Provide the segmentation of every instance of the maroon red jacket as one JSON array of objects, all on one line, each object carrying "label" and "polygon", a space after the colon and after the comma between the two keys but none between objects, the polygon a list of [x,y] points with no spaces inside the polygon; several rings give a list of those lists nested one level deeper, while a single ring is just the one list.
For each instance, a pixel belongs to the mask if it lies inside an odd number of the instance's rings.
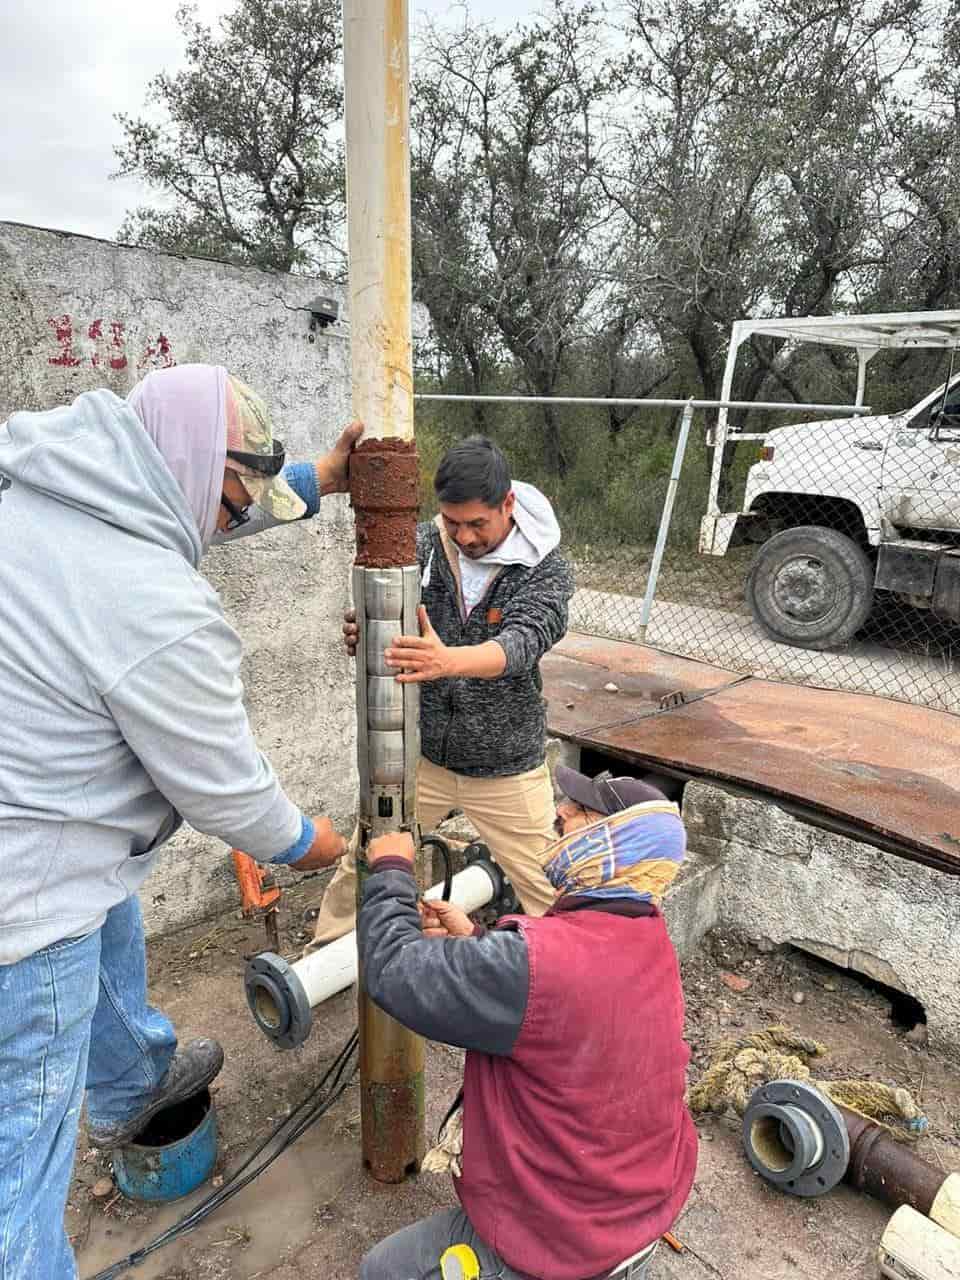
[{"label": "maroon red jacket", "polygon": [[474,938],[434,940],[421,936],[414,878],[391,860],[368,877],[358,924],[362,975],[370,996],[391,1015],[426,1037],[465,1047],[463,1176],[454,1185],[477,1234],[515,1270],[556,1280],[584,1280],[601,1275],[654,1240],[675,1221],[689,1193],[696,1168],[696,1133],[683,1099],[689,1051],[682,1038],[684,1008],[676,958],[660,914],[616,915],[616,907],[567,911],[542,918],[508,917],[493,931]]}]

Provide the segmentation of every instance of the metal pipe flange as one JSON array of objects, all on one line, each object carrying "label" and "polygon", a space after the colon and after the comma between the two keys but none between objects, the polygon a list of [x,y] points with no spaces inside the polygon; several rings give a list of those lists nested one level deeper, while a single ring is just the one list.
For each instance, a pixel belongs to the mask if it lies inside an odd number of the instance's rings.
[{"label": "metal pipe flange", "polygon": [[789,1080],[771,1081],[754,1092],[744,1114],[742,1134],[744,1147],[752,1167],[766,1179],[787,1193],[801,1197],[816,1197],[832,1189],[843,1177],[849,1161],[850,1145],[845,1120],[833,1102],[808,1083]]}]

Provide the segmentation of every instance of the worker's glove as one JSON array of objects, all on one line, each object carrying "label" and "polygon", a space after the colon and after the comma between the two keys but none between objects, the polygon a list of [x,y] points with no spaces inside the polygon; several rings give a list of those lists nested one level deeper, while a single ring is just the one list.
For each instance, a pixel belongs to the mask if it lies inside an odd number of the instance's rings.
[{"label": "worker's glove", "polygon": [[315,832],[313,840],[306,854],[299,861],[288,864],[297,872],[304,872],[323,869],[331,866],[343,856],[347,848],[347,841],[334,828],[328,817],[313,818]]}]

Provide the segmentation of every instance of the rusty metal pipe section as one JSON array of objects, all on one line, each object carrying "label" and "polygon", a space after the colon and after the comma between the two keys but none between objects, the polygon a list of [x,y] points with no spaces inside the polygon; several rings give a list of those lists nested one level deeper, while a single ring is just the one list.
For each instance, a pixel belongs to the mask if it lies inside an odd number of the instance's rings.
[{"label": "rusty metal pipe section", "polygon": [[[419,755],[419,698],[416,684],[399,685],[384,659],[384,649],[397,635],[418,633],[419,573],[416,561],[417,457],[413,441],[373,440],[365,443],[351,456],[350,491],[356,517],[357,552],[352,583],[358,626],[356,675],[359,799],[358,895],[362,895],[368,869],[366,851],[372,838],[393,831],[409,831],[416,837],[416,774]],[[360,1047],[362,1153],[365,1166],[378,1181],[396,1183],[418,1170],[425,1150],[423,1041],[372,1004],[360,983],[358,990]]]},{"label": "rusty metal pipe section", "polygon": [[355,514],[357,548],[356,565],[371,568],[391,568],[416,565],[416,520],[419,504],[419,464],[414,440],[392,439],[366,439],[352,452],[350,464],[350,495]]},{"label": "rusty metal pipe section", "polygon": [[850,1158],[844,1178],[850,1185],[894,1207],[907,1205],[928,1216],[948,1175],[927,1162],[908,1146],[895,1140],[882,1126],[840,1105],[850,1141]]}]

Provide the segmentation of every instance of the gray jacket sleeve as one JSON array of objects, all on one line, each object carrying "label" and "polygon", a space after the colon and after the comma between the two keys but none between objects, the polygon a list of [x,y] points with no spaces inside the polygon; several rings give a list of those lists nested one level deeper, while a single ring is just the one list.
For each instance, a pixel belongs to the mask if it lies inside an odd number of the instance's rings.
[{"label": "gray jacket sleeve", "polygon": [[413,875],[393,869],[371,872],[366,882],[358,923],[358,945],[362,980],[373,1001],[399,1022],[428,1039],[490,1054],[509,1055],[517,1039],[525,1016],[529,987],[529,968],[526,942],[521,933],[498,929],[473,938],[424,938],[417,908],[417,890]]},{"label": "gray jacket sleeve", "polygon": [[554,550],[529,576],[529,588],[521,587],[505,604],[501,631],[494,638],[505,651],[506,665],[503,675],[509,676],[535,667],[539,661],[566,633],[568,622],[568,605],[574,589],[573,575],[568,563]]},{"label": "gray jacket sleeve", "polygon": [[224,619],[217,619],[151,654],[126,671],[102,697],[125,740],[152,779],[156,788],[195,829],[217,837],[264,862],[289,848],[301,835],[301,812],[284,793],[268,760],[258,750],[243,706],[240,674],[241,648],[238,636]]}]

